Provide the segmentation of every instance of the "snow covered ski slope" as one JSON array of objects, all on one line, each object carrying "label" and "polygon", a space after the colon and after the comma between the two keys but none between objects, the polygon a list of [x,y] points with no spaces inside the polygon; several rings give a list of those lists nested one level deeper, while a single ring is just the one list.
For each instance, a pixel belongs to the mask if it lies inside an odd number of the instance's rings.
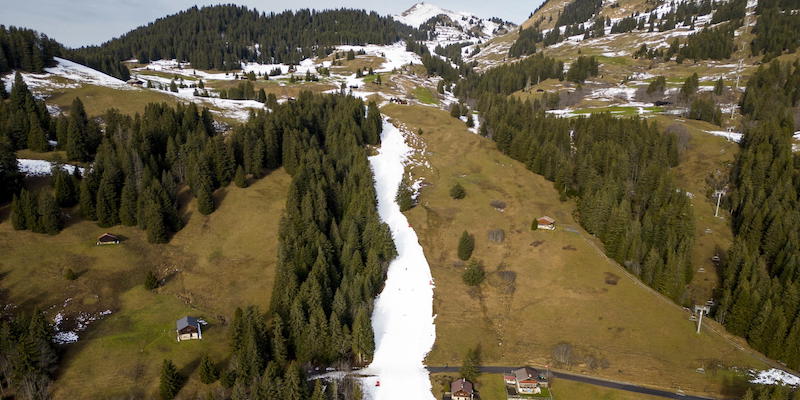
[{"label": "snow covered ski slope", "polygon": [[398,253],[397,258],[390,264],[384,289],[376,300],[372,318],[376,349],[372,363],[361,372],[370,376],[364,379],[364,388],[368,399],[377,400],[433,400],[428,372],[423,363],[434,342],[435,336],[434,318],[432,314],[433,284],[429,266],[415,232],[401,212],[395,199],[399,185],[403,177],[406,160],[412,149],[406,144],[402,131],[384,119],[381,148],[378,155],[369,158],[373,170],[380,218],[389,225]]}]

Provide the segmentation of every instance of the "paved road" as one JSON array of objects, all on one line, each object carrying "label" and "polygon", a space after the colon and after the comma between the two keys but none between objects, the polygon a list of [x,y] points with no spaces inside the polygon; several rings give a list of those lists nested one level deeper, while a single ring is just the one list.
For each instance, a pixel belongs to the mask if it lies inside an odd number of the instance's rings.
[{"label": "paved road", "polygon": [[[599,386],[631,392],[672,399],[699,400],[715,400],[715,398],[695,396],[655,389],[628,383],[605,380],[586,376],[555,371],[550,372],[556,378],[574,381]],[[507,372],[519,367],[485,366],[479,368],[483,373],[494,373],[498,374]],[[460,367],[443,367],[429,366],[428,370],[433,373],[442,372],[458,372]]]}]

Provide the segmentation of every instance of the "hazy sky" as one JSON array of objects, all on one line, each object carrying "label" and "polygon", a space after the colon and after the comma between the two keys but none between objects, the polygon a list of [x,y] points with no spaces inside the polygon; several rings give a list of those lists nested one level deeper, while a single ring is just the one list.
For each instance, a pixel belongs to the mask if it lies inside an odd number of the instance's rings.
[{"label": "hazy sky", "polygon": [[[398,14],[418,1],[414,0],[391,1],[343,0],[335,2],[316,0],[219,0],[215,1],[197,0],[0,0],[0,24],[28,27],[46,34],[64,44],[73,47],[90,44],[98,44],[160,17],[197,5],[233,3],[254,7],[261,11],[282,11],[286,9],[309,8],[319,9],[344,7],[374,10],[381,14]],[[450,10],[471,12],[481,17],[498,17],[518,23],[526,19],[542,0],[437,0],[428,2]]]}]

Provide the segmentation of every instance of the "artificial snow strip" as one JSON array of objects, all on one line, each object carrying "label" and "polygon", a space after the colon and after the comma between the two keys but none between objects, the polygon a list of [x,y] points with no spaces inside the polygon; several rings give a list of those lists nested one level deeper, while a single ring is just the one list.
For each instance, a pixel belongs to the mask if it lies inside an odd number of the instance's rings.
[{"label": "artificial snow strip", "polygon": [[415,232],[396,202],[395,198],[405,170],[405,165],[412,150],[407,144],[401,131],[389,122],[384,120],[379,153],[369,159],[374,174],[379,216],[389,226],[399,255],[389,265],[384,289],[376,300],[372,318],[376,350],[371,364],[361,372],[367,376],[362,382],[367,399],[378,400],[433,400],[429,374],[423,362],[434,343],[435,333],[433,310],[433,282],[429,266]]}]

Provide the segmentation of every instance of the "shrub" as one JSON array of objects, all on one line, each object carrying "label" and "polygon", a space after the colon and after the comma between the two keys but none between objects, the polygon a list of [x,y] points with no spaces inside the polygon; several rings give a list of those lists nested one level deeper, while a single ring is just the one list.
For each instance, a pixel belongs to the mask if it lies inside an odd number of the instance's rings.
[{"label": "shrub", "polygon": [[152,290],[158,287],[158,279],[156,275],[153,271],[148,271],[147,276],[146,274],[144,285],[145,289],[150,290]]},{"label": "shrub", "polygon": [[72,269],[71,268],[67,268],[64,272],[64,275],[65,279],[72,281],[77,279],[79,275]]},{"label": "shrub", "polygon": [[456,183],[451,187],[450,192],[450,196],[454,199],[462,199],[466,196],[466,192],[463,186],[458,183]]},{"label": "shrub", "polygon": [[477,286],[481,284],[485,278],[485,272],[482,263],[478,261],[473,260],[462,274],[462,278],[465,284],[472,286]]}]

